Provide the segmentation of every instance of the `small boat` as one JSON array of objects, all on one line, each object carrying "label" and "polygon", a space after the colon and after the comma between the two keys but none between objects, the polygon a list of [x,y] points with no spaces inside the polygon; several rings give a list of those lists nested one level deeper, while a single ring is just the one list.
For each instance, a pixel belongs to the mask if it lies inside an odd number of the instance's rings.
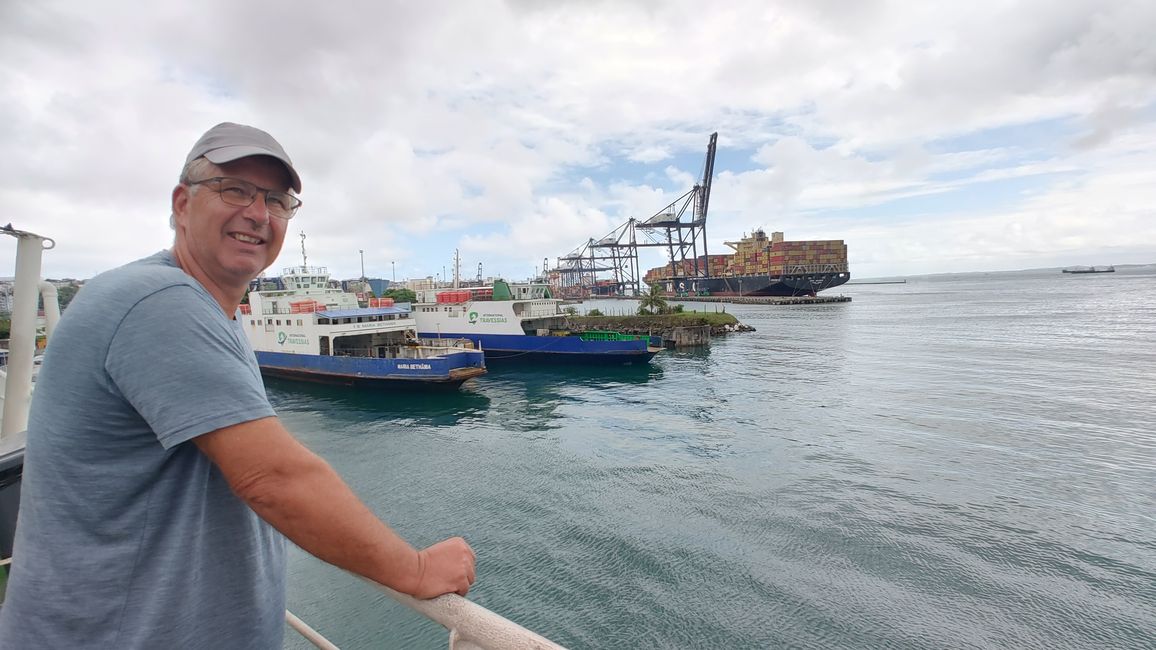
[{"label": "small boat", "polygon": [[1062,269],[1062,273],[1073,274],[1105,273],[1115,272],[1114,266],[1109,265],[1105,267],[1087,266],[1089,267],[1071,267]]},{"label": "small boat", "polygon": [[647,363],[661,348],[661,338],[608,331],[577,333],[567,328],[567,315],[561,309],[562,300],[553,297],[548,285],[543,283],[511,284],[498,279],[491,286],[425,291],[413,308],[419,336],[428,339],[469,339],[484,351],[487,361],[532,360],[536,361],[625,364]]},{"label": "small boat", "polygon": [[469,379],[483,375],[486,371],[483,353],[471,341],[449,337],[426,341],[420,340],[409,304],[395,304],[389,299],[371,299],[367,307],[362,307],[354,294],[330,287],[328,269],[304,265],[285,269],[281,279],[284,289],[249,292],[249,304],[241,306],[241,317],[263,375],[332,384],[358,386],[426,387],[457,387]]}]

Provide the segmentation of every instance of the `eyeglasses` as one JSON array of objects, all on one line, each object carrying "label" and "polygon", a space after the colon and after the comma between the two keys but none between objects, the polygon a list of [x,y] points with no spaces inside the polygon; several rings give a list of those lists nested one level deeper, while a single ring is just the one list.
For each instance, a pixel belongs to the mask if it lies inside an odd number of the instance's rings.
[{"label": "eyeglasses", "polygon": [[228,204],[239,207],[248,207],[254,203],[259,193],[264,193],[266,209],[269,215],[288,220],[292,218],[297,210],[302,204],[301,200],[287,192],[265,189],[241,179],[230,177],[214,177],[198,181],[189,181],[188,185],[203,185],[218,193],[223,201]]}]

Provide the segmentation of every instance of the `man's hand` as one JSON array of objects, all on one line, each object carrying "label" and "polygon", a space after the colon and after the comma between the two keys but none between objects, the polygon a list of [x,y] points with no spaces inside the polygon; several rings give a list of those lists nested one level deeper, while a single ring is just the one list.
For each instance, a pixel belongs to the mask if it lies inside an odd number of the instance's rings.
[{"label": "man's hand", "polygon": [[462,537],[453,537],[437,543],[418,552],[419,567],[417,584],[411,595],[420,599],[427,599],[453,592],[465,597],[476,577],[475,568],[476,554]]}]

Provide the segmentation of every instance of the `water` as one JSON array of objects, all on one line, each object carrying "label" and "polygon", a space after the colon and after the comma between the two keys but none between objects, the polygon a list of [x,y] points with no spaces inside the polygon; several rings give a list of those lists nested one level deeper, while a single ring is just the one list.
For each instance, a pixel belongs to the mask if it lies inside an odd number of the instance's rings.
[{"label": "water", "polygon": [[[716,339],[708,351],[661,354],[650,367],[590,370],[496,369],[459,395],[398,397],[272,383],[269,395],[290,429],[333,464],[375,510],[417,545],[462,533],[479,552],[479,579],[470,598],[570,648],[1051,648],[1156,647],[1156,274],[1003,274],[918,279],[905,285],[844,286],[853,303],[805,307],[726,306],[757,332]],[[445,648],[445,631],[341,572],[295,550],[291,559],[290,608],[343,647]],[[630,309],[628,302],[583,304],[608,311]],[[287,647],[307,647],[290,633]]]}]

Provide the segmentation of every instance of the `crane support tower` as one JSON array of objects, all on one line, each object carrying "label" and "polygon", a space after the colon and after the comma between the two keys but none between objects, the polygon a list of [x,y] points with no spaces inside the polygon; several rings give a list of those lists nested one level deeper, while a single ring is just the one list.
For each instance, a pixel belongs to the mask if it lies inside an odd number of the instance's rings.
[{"label": "crane support tower", "polygon": [[714,132],[710,137],[701,179],[693,188],[652,216],[642,221],[632,218],[600,239],[591,239],[566,255],[557,258],[556,267],[545,274],[554,286],[558,295],[567,298],[584,298],[592,296],[636,296],[642,294],[638,260],[638,249],[644,247],[665,248],[672,269],[690,268],[696,276],[708,277],[710,273],[706,228],[718,133]]}]

